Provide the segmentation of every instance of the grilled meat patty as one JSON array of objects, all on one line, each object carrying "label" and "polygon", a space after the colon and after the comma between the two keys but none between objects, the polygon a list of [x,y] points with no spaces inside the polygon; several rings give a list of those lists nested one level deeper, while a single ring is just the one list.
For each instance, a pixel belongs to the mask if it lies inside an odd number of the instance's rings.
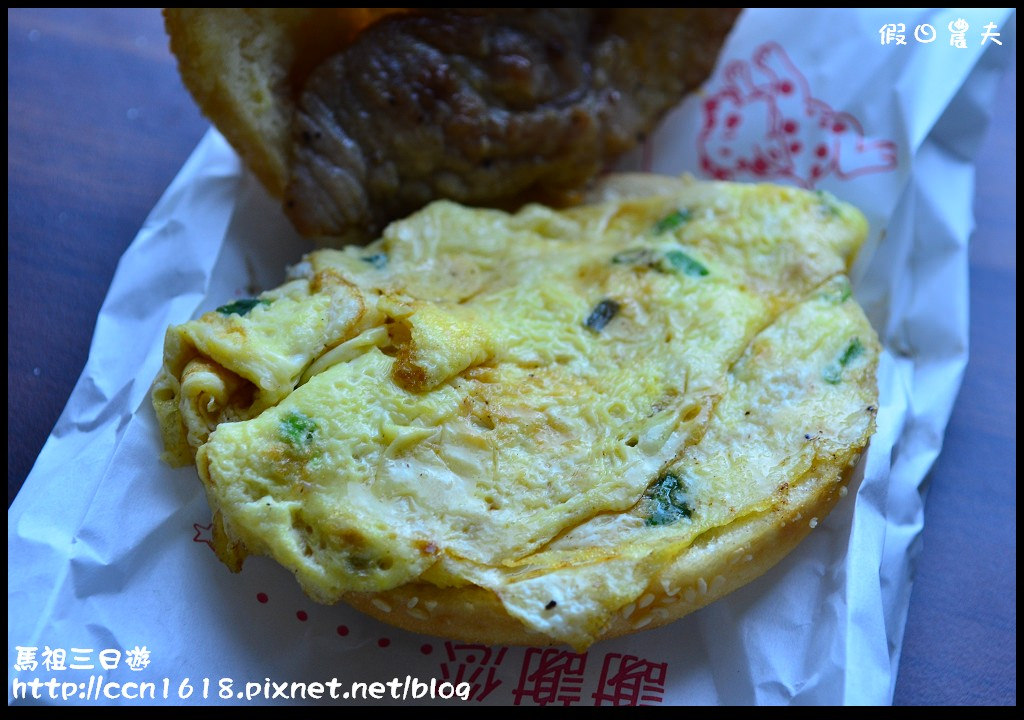
[{"label": "grilled meat patty", "polygon": [[569,9],[427,11],[388,17],[364,31],[354,43],[321,64],[308,79],[300,95],[293,124],[292,154],[285,206],[292,220],[303,234],[363,238],[375,236],[390,221],[441,197],[469,204],[510,205],[527,198],[554,200],[593,177],[610,159],[634,146],[668,109],[706,78],[735,15],[720,10]]}]

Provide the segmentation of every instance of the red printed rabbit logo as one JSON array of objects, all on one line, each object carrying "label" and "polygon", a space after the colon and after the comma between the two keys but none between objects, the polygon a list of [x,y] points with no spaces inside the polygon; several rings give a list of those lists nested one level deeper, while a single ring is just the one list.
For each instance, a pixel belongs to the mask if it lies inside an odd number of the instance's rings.
[{"label": "red printed rabbit logo", "polygon": [[808,82],[777,43],[765,43],[754,52],[753,63],[737,60],[725,66],[725,86],[703,103],[704,123],[698,142],[702,169],[717,179],[729,180],[745,173],[760,178],[785,178],[809,189],[830,172],[843,179],[895,169],[897,165],[897,149],[893,141],[866,139],[861,126],[852,115],[834,110],[826,103],[812,96]]}]

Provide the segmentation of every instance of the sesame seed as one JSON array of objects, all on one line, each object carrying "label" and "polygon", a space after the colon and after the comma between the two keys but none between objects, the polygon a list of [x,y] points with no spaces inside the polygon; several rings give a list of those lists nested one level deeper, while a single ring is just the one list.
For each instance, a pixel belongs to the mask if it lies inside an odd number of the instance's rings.
[{"label": "sesame seed", "polygon": [[655,597],[653,593],[648,593],[641,597],[638,603],[638,607],[643,608],[647,607],[654,601]]},{"label": "sesame seed", "polygon": [[684,595],[685,598],[688,603],[693,603],[696,598],[696,591],[692,588],[687,588]]},{"label": "sesame seed", "polygon": [[840,496],[845,498],[848,494],[848,489],[846,486],[842,486],[840,490]]},{"label": "sesame seed", "polygon": [[815,517],[810,520],[809,525],[812,529],[816,528],[818,524],[818,519]]},{"label": "sesame seed", "polygon": [[418,609],[409,609],[407,611],[409,615],[417,619],[422,621],[426,621],[429,619],[429,615],[423,611]]},{"label": "sesame seed", "polygon": [[383,612],[388,613],[392,612],[392,607],[388,604],[378,598],[374,598],[371,602],[376,607]]},{"label": "sesame seed", "polygon": [[717,575],[713,580],[710,589],[712,593],[719,592],[726,582],[726,578],[721,575]]},{"label": "sesame seed", "polygon": [[636,608],[636,603],[631,603],[623,609],[622,614],[623,618],[626,619],[630,618]]},{"label": "sesame seed", "polygon": [[424,602],[427,611],[432,613],[437,607],[437,602],[435,601],[429,600]]},{"label": "sesame seed", "polygon": [[414,596],[406,603],[406,607],[410,609],[414,608],[417,604],[419,600],[419,598]]},{"label": "sesame seed", "polygon": [[634,623],[633,628],[638,629],[642,628],[651,623],[653,619],[651,616],[647,616],[638,621],[639,622]]},{"label": "sesame seed", "polygon": [[702,577],[698,579],[697,586],[699,594],[703,596],[707,594],[708,587],[705,579]]}]

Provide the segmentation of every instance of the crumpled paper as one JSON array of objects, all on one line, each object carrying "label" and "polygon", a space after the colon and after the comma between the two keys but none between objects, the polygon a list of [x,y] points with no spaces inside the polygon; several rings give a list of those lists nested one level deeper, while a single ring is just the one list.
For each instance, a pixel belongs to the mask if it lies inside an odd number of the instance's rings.
[{"label": "crumpled paper", "polygon": [[[173,470],[159,462],[160,438],[147,393],[160,364],[164,330],[229,299],[280,284],[285,267],[309,250],[215,130],[202,140],[122,258],[97,323],[89,360],[69,402],[9,513],[8,701],[83,704],[285,703],[270,682],[341,682],[405,681],[469,683],[471,698],[432,701],[471,704],[882,704],[891,703],[923,514],[922,482],[937,454],[967,358],[967,241],[972,229],[973,152],[980,141],[999,76],[1012,54],[1016,15],[1010,10],[746,10],[726,44],[713,78],[668,117],[657,132],[624,166],[745,181],[767,180],[828,191],[863,208],[873,230],[853,272],[855,293],[882,339],[878,430],[846,498],[791,555],[758,580],[671,626],[599,644],[581,656],[562,648],[486,648],[405,633],[340,606],[319,607],[302,595],[290,574],[267,559],[251,559],[240,576],[230,575],[210,551],[210,514],[194,468]],[[342,698],[325,702],[425,702],[403,688],[407,698]],[[15,692],[33,679],[57,679],[53,690]],[[987,23],[993,23],[1004,46],[979,42]],[[131,698],[132,683],[153,683],[153,695]],[[964,49],[949,41],[966,24]]]}]

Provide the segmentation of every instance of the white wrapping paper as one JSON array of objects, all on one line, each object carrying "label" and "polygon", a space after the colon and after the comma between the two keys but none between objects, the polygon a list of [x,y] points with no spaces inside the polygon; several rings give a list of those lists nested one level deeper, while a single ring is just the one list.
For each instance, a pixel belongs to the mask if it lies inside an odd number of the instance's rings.
[{"label": "white wrapping paper", "polygon": [[[667,628],[598,644],[583,656],[559,649],[473,647],[398,631],[346,608],[318,606],[303,596],[287,571],[262,558],[249,560],[241,576],[231,575],[208,548],[210,514],[194,468],[172,470],[159,462],[160,442],[148,390],[160,364],[164,329],[240,295],[274,286],[308,248],[214,130],[201,142],[122,258],[100,315],[86,369],[9,514],[8,701],[60,704],[284,703],[270,683],[338,681],[336,704],[413,702],[418,683],[468,682],[471,696],[433,702],[480,704],[678,704],[888,704],[892,697],[924,508],[920,486],[938,451],[967,357],[967,240],[972,229],[973,151],[980,140],[999,74],[1012,55],[1016,17],[1008,10],[745,11],[704,90],[682,104],[631,162],[654,171],[794,183],[828,191],[863,208],[873,230],[854,271],[855,292],[883,341],[878,429],[849,495],[798,549],[761,579]],[[353,681],[388,683],[380,700],[343,697]],[[883,44],[889,23],[903,23],[905,44]],[[966,21],[965,49],[949,43],[958,19]],[[914,39],[915,27],[928,23],[937,34],[930,44]],[[979,44],[987,23],[993,23],[1003,45]]]}]

